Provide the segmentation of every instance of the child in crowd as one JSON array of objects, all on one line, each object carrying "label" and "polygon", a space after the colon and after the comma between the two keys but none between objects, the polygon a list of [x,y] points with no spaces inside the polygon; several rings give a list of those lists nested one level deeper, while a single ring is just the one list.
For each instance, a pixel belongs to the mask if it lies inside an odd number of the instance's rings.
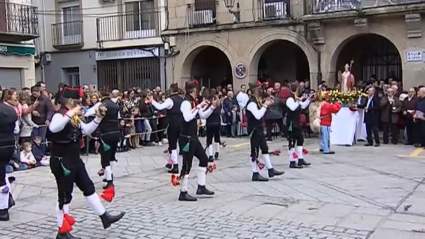
[{"label": "child in crowd", "polygon": [[124,119],[120,120],[121,132],[121,139],[119,143],[118,144],[117,152],[125,152],[129,150],[129,146],[130,144],[129,139],[131,138],[130,131],[130,127],[131,127],[130,123],[127,123],[127,125]]},{"label": "child in crowd", "polygon": [[131,137],[130,139],[132,148],[139,148],[140,146],[140,135],[139,133],[143,132],[143,125],[141,120],[140,117],[139,109],[138,108],[134,108],[130,117],[131,118],[130,127],[130,133]]},{"label": "child in crowd", "polygon": [[233,105],[232,108],[232,114],[231,131],[231,135],[234,139],[235,138],[237,134],[237,130],[238,124],[240,120],[240,117],[239,112],[237,106],[238,105]]},{"label": "child in crowd", "polygon": [[25,142],[22,146],[22,150],[20,154],[20,162],[28,166],[28,168],[34,168],[37,166],[37,162],[32,152],[32,144],[28,142]]},{"label": "child in crowd", "polygon": [[42,141],[41,137],[37,136],[36,135],[33,139],[32,148],[32,153],[36,161],[36,165],[39,166],[49,166],[49,158],[46,156],[44,154],[41,148]]},{"label": "child in crowd", "polygon": [[7,174],[11,173],[15,171],[27,170],[28,168],[28,166],[27,165],[20,162],[18,153],[16,151],[12,157],[9,162],[7,166],[6,164],[6,172]]}]

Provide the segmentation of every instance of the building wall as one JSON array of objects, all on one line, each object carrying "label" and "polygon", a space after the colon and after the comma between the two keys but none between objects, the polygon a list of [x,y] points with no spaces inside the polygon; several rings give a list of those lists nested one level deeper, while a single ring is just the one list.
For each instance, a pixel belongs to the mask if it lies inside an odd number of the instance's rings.
[{"label": "building wall", "polygon": [[21,69],[22,82],[22,86],[25,87],[30,87],[34,85],[35,83],[35,71],[34,58],[31,54],[31,56],[6,55],[0,54],[0,67],[5,68],[17,68]]},{"label": "building wall", "polygon": [[[258,65],[261,56],[270,44],[278,40],[282,40],[294,43],[302,49],[308,59],[309,63],[310,72],[318,72],[317,63],[317,53],[304,37],[304,27],[300,25],[289,28],[284,27],[278,28],[259,28],[241,29],[237,31],[210,32],[202,33],[195,33],[188,36],[186,35],[176,37],[176,50],[180,50],[180,54],[175,57],[168,59],[168,63],[173,67],[167,67],[167,79],[172,79],[181,84],[190,79],[191,75],[191,69],[194,58],[203,46],[213,46],[223,51],[229,59],[233,72],[237,64],[242,63],[247,67],[247,76],[243,79],[238,79],[233,74],[233,82],[236,89],[243,84],[253,83],[257,81]],[[291,65],[287,64],[289,58],[294,57],[289,54],[283,54],[279,60],[282,60],[282,67],[292,71]],[[294,77],[294,73],[288,74],[283,72],[283,77]],[[174,82],[169,80],[168,85]]]},{"label": "building wall", "polygon": [[47,87],[50,91],[57,89],[57,85],[61,82],[67,82],[64,74],[64,68],[79,67],[80,73],[80,85],[86,84],[90,85],[93,84],[97,84],[97,76],[95,56],[95,51],[87,50],[88,51],[66,52],[51,53],[52,59],[50,63],[44,66],[44,71],[46,82]]},{"label": "building wall", "polygon": [[[369,18],[368,23],[366,28],[362,28],[354,26],[354,20],[348,21],[338,21],[327,23],[322,30],[324,30],[325,44],[321,46],[322,58],[322,70],[324,78],[325,79],[330,82],[334,82],[334,73],[336,70],[336,62],[341,50],[348,41],[353,37],[360,34],[366,34],[368,33],[377,34],[384,37],[393,43],[398,50],[402,61],[403,76],[402,76],[404,88],[407,88],[420,85],[424,83],[423,76],[425,73],[425,62],[406,63],[406,52],[413,50],[425,50],[425,35],[420,38],[408,38],[405,19],[399,15],[395,17],[377,18]],[[422,19],[422,33],[425,29],[425,23]]]},{"label": "building wall", "polygon": [[[425,56],[422,62],[406,62],[406,52],[416,50],[425,51],[425,36],[417,38],[408,38],[405,17],[397,16],[388,16],[384,17],[371,17],[367,19],[367,26],[355,26],[354,19],[348,20],[329,21],[321,24],[325,42],[321,45],[313,45],[306,39],[303,26],[297,26],[273,28],[268,27],[260,28],[243,28],[218,32],[195,32],[185,35],[177,35],[176,40],[176,50],[180,50],[180,54],[169,60],[173,67],[168,69],[168,78],[182,83],[190,78],[190,69],[194,57],[201,46],[213,46],[222,50],[230,60],[233,72],[236,64],[243,62],[248,67],[248,76],[241,80],[233,77],[235,86],[257,81],[257,69],[259,57],[269,43],[278,39],[292,42],[298,45],[304,52],[308,58],[310,70],[310,80],[313,86],[317,86],[317,75],[319,71],[323,74],[323,79],[332,84],[335,80],[335,72],[343,70],[341,66],[337,69],[337,60],[341,51],[349,40],[363,34],[377,34],[389,40],[398,49],[402,62],[402,71],[403,87],[407,88],[423,84],[423,76],[425,72]],[[282,63],[281,77],[291,78],[293,69],[289,64],[286,57],[291,57],[291,53],[287,52],[274,60]],[[421,31],[425,30],[425,20],[422,20]],[[318,67],[318,52],[320,52],[320,71]],[[354,52],[362,52],[360,50],[354,50]]]}]

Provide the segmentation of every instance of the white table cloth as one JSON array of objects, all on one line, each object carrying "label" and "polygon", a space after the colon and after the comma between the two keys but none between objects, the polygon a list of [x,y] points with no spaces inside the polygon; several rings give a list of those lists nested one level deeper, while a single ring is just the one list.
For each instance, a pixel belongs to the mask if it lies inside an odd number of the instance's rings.
[{"label": "white table cloth", "polygon": [[355,134],[359,116],[359,111],[352,111],[347,107],[342,107],[337,114],[333,114],[332,119],[330,138],[331,145],[353,145]]}]

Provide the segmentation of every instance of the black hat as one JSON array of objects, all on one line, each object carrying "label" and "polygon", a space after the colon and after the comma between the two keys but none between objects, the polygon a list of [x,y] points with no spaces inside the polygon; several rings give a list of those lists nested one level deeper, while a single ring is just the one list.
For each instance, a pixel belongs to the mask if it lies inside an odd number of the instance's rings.
[{"label": "black hat", "polygon": [[197,80],[193,80],[193,81],[186,82],[186,86],[185,88],[186,92],[192,89],[200,87],[199,86],[199,82]]},{"label": "black hat", "polygon": [[249,89],[252,90],[258,88],[262,86],[262,83],[259,81],[258,80],[255,84],[249,83]]},{"label": "black hat", "polygon": [[76,99],[76,100],[80,99],[83,95],[82,89],[79,87],[72,87],[64,86],[62,91],[60,95],[61,97],[71,99]]}]

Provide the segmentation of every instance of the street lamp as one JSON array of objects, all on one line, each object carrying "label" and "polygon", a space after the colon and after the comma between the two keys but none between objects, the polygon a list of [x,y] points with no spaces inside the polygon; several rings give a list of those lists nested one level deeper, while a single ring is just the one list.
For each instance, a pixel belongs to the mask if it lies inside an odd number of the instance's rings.
[{"label": "street lamp", "polygon": [[235,11],[232,10],[235,4],[235,0],[224,0],[225,5],[229,12],[230,13],[234,16],[234,21],[235,23],[240,22],[240,15],[239,6],[239,2],[237,2],[237,10]]}]

